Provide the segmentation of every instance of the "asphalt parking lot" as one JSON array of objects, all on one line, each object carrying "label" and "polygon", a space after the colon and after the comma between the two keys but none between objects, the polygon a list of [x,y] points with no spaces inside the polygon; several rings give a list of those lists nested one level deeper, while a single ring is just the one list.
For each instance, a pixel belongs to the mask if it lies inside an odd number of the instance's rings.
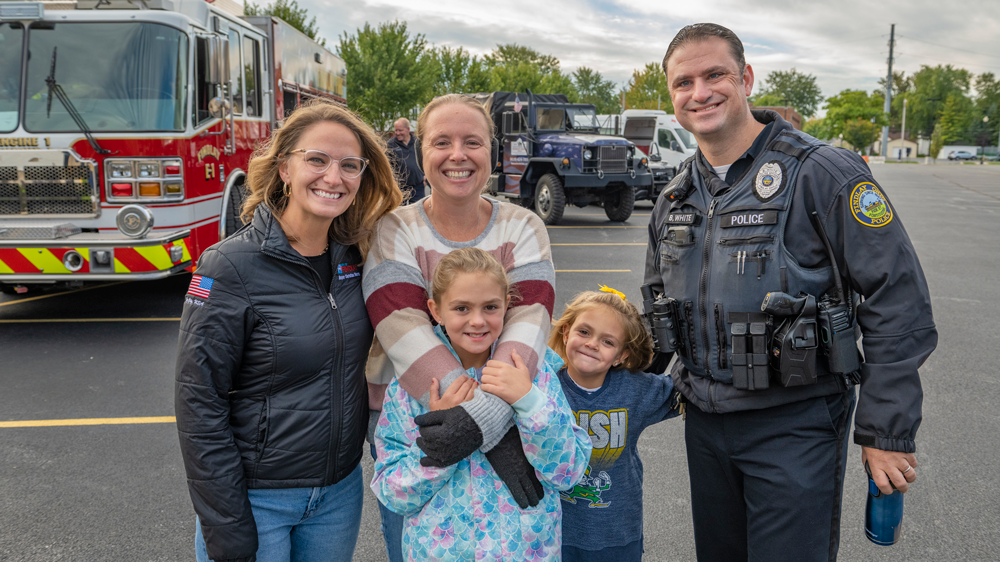
[{"label": "asphalt parking lot", "polygon": [[[173,375],[181,304],[189,275],[158,281],[89,286],[81,290],[0,297],[0,561],[193,561],[194,514],[187,493],[173,417]],[[867,482],[860,465],[860,448],[851,446],[845,489],[840,559],[849,561],[1000,560],[1000,451],[997,444],[1000,431],[1000,380],[996,373],[1000,358],[1000,284],[996,279],[1000,257],[1000,166],[874,165],[874,172],[913,239],[929,282],[940,339],[938,348],[923,367],[924,419],[918,437],[919,479],[907,495],[902,542],[892,547],[874,547],[863,535],[863,512]],[[568,209],[563,223],[549,229],[557,272],[557,314],[575,293],[607,283],[638,303],[650,203],[641,203],[628,223],[609,223],[601,208]],[[694,555],[682,421],[675,419],[646,430],[639,445],[645,466],[645,559],[651,561],[691,561]],[[368,492],[355,561],[385,561],[374,496]],[[39,420],[74,420],[65,425],[44,426]],[[364,466],[370,481],[372,462],[366,452]]]}]

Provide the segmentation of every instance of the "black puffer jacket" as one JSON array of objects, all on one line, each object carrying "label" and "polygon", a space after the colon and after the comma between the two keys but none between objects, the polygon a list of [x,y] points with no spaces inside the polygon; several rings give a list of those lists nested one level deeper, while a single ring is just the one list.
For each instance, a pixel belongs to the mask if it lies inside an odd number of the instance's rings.
[{"label": "black puffer jacket", "polygon": [[196,276],[186,297],[180,331],[175,387],[175,411],[191,499],[201,522],[209,557],[216,560],[251,556],[257,549],[257,533],[246,489],[331,486],[351,473],[360,461],[367,423],[367,390],[364,369],[373,334],[361,291],[361,254],[357,248],[331,244],[329,251],[334,273],[332,287],[321,287],[318,274],[292,249],[278,222],[260,205],[251,223],[228,239],[211,247],[201,256],[196,274],[202,276],[201,289]]}]

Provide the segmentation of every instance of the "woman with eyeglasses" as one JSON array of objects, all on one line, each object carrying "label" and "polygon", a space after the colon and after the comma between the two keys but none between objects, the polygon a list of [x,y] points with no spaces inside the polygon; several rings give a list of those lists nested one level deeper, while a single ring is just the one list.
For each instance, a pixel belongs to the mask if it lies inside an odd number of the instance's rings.
[{"label": "woman with eyeglasses", "polygon": [[249,193],[241,214],[248,224],[229,238],[212,246],[202,255],[185,299],[181,324],[175,386],[175,410],[189,489],[196,514],[196,557],[198,561],[351,561],[359,532],[364,485],[359,464],[368,420],[365,364],[374,333],[362,298],[361,271],[376,221],[398,206],[402,199],[381,139],[350,110],[323,101],[299,107],[253,156],[246,181]]}]

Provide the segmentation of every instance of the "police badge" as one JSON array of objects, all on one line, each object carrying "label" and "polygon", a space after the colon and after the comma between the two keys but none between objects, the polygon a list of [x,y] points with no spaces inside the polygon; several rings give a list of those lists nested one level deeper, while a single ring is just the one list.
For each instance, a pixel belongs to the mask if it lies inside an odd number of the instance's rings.
[{"label": "police badge", "polygon": [[757,173],[755,181],[755,194],[757,198],[764,202],[768,201],[774,197],[781,189],[783,185],[783,179],[784,169],[780,162],[776,161],[772,161],[763,165]]}]

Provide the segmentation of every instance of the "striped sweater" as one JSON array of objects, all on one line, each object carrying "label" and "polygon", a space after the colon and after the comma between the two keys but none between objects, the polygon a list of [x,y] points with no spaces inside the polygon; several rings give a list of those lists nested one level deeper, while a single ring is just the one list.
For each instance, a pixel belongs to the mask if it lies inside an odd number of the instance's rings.
[{"label": "striped sweater", "polygon": [[[477,247],[493,254],[509,273],[515,295],[505,316],[503,329],[493,357],[511,363],[511,351],[517,350],[535,377],[540,360],[544,360],[555,297],[555,276],[547,232],[541,220],[530,210],[512,204],[490,201],[493,208],[490,220],[483,232],[472,241],[456,242],[445,239],[434,229],[421,204],[399,207],[380,221],[363,270],[363,291],[370,318],[375,328],[376,335],[367,369],[370,409],[380,411],[387,384],[396,376],[401,387],[425,407],[429,407],[429,391],[432,377],[438,378],[442,391],[465,372],[461,364],[435,335],[427,304],[433,271],[443,255],[461,247]],[[474,400],[461,404],[476,421],[483,434],[483,451],[491,449],[512,424],[512,411],[508,403],[478,389]]]}]

